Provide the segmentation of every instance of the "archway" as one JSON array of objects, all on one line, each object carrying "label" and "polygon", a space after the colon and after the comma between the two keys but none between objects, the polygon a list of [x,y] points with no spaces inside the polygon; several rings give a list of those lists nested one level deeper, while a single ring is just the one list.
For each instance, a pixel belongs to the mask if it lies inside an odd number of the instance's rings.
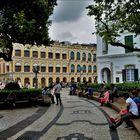
[{"label": "archway", "polygon": [[64,83],[68,82],[67,81],[66,77],[64,77],[63,80]]},{"label": "archway", "polygon": [[104,81],[107,83],[111,83],[111,72],[109,68],[103,68],[101,72],[101,76],[103,82]]},{"label": "archway", "polygon": [[41,86],[43,89],[46,85],[46,83],[45,78],[41,78]]}]

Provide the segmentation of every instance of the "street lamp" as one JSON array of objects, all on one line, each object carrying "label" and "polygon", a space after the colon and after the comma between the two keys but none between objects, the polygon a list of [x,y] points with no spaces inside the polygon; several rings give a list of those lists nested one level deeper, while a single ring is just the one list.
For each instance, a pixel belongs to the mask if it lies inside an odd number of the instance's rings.
[{"label": "street lamp", "polygon": [[38,80],[37,75],[39,72],[40,68],[36,63],[33,67],[33,71],[35,75],[35,88],[38,88]]},{"label": "street lamp", "polygon": [[80,82],[81,84],[81,79],[83,68],[84,67],[80,66]]}]

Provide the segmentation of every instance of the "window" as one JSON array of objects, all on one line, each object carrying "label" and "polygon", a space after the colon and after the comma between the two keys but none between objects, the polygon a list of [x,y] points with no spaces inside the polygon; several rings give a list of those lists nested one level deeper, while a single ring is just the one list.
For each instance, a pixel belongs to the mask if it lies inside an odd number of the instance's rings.
[{"label": "window", "polygon": [[41,66],[41,72],[46,72],[46,66]]},{"label": "window", "polygon": [[77,65],[77,71],[78,73],[82,71],[80,70],[82,70],[80,65]]},{"label": "window", "polygon": [[74,60],[74,52],[71,52],[71,56],[70,54],[71,60]]},{"label": "window", "polygon": [[55,53],[56,59],[60,59],[60,53],[56,53],[56,55]]},{"label": "window", "polygon": [[88,53],[88,61],[91,61],[91,53]]},{"label": "window", "polygon": [[53,53],[51,52],[48,53],[48,58],[53,58]]},{"label": "window", "polygon": [[24,50],[24,57],[30,57],[30,53],[29,50]]},{"label": "window", "polygon": [[37,58],[38,56],[38,52],[37,51],[33,51],[33,57]]},{"label": "window", "polygon": [[24,66],[24,72],[30,72],[30,66]]},{"label": "window", "polygon": [[85,61],[86,59],[86,54],[84,52],[82,55],[82,60]]},{"label": "window", "polygon": [[67,71],[67,67],[63,67],[63,72],[66,73]]},{"label": "window", "polygon": [[56,67],[56,72],[60,72],[60,67]]},{"label": "window", "polygon": [[[130,36],[125,36],[125,45],[129,46],[129,47],[133,48],[133,35],[128,35]],[[131,50],[125,49],[125,53],[133,52]]]},{"label": "window", "polygon": [[77,60],[80,60],[80,54],[81,53],[77,52]]},{"label": "window", "polygon": [[92,72],[92,68],[90,64],[88,67],[88,72],[91,73]]},{"label": "window", "polygon": [[83,65],[83,72],[86,73],[86,67],[87,66]]},{"label": "window", "polygon": [[62,59],[67,59],[67,54],[62,54]]},{"label": "window", "polygon": [[21,56],[21,50],[15,50],[15,56]]},{"label": "window", "polygon": [[129,65],[125,67],[126,68],[122,70],[122,75],[123,81],[130,82],[138,81],[138,70],[137,68],[136,70],[134,65]]},{"label": "window", "polygon": [[15,68],[15,72],[21,72],[21,64],[20,63],[16,63]]},{"label": "window", "polygon": [[41,58],[46,58],[46,52],[41,52]]},{"label": "window", "polygon": [[97,66],[95,64],[93,67],[94,73],[98,72],[97,71]]},{"label": "window", "polygon": [[93,61],[96,61],[96,54],[94,53],[93,57]]},{"label": "window", "polygon": [[73,72],[74,74],[75,68],[75,67],[72,63],[71,68],[71,72]]},{"label": "window", "polygon": [[49,66],[48,72],[49,70],[49,72],[53,72],[53,66]]},{"label": "window", "polygon": [[116,77],[116,83],[119,83],[119,77]]},{"label": "window", "polygon": [[9,72],[9,65],[6,65],[6,71]]}]

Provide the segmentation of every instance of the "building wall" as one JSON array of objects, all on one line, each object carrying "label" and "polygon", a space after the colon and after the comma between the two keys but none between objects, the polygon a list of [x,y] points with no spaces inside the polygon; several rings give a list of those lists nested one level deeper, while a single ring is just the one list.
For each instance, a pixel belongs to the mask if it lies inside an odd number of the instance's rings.
[{"label": "building wall", "polygon": [[[124,48],[120,47],[119,47],[108,45],[107,51],[103,51],[107,48],[105,47],[106,45],[104,41],[103,41],[101,37],[97,36],[97,60],[98,82],[101,83],[102,83],[104,79],[107,82],[117,83],[117,82],[121,83],[126,81],[123,80],[123,72],[122,74],[123,69],[125,69],[127,65],[134,66],[135,69],[138,69],[138,80],[140,76],[140,70],[139,57],[137,57],[139,54],[139,52],[132,52],[126,53]],[[140,48],[140,41],[139,43],[140,36],[136,36],[138,37],[133,37],[133,39],[134,47]],[[124,33],[118,39],[119,41],[123,43],[125,42],[124,37],[132,34]],[[108,70],[110,74],[106,74],[106,73]]]},{"label": "building wall", "polygon": [[[4,62],[2,59],[0,62],[0,81],[20,80],[24,87],[27,81],[24,80],[28,78],[32,88],[33,86],[33,79],[35,78],[35,74],[33,71],[33,65],[37,64],[39,66],[46,67],[46,68],[45,72],[41,72],[41,69],[37,75],[38,79],[38,85],[39,87],[46,86],[49,84],[49,78],[53,78],[54,83],[59,76],[60,80],[60,81],[64,81],[64,77],[66,80],[66,82],[70,82],[73,77],[76,83],[77,82],[77,78],[80,77],[82,82],[84,77],[85,78],[87,82],[91,77],[91,81],[94,82],[94,79],[97,75],[97,71],[94,71],[93,67],[96,66],[96,57],[95,59],[93,54],[97,53],[96,52],[96,48],[95,45],[91,46],[92,45],[85,45],[83,46],[78,44],[72,45],[68,44],[66,45],[58,43],[50,47],[40,46],[41,47],[25,45],[19,44],[15,43],[14,45],[13,58],[12,56],[13,61],[11,62]],[[79,72],[77,72],[77,65],[81,65],[81,68],[84,64],[87,68],[85,74],[83,71]],[[24,50],[28,50],[30,54],[30,57],[25,57],[24,54]],[[25,73],[24,69],[25,65],[30,67],[30,71]],[[76,60],[76,55],[78,51],[81,55],[80,60]],[[37,51],[38,52],[38,56],[37,58],[33,57],[33,51]],[[45,58],[41,58],[41,52],[45,52],[46,53],[46,57]],[[75,71],[71,73],[71,67],[72,63],[75,67]],[[53,72],[49,72],[49,66],[53,65]],[[86,55],[86,60],[82,60],[82,54],[85,53]],[[71,52],[74,52],[74,60],[71,60]],[[18,72],[16,71],[15,67],[21,67],[21,70]],[[53,58],[49,58],[49,56],[48,56],[51,51],[53,54]],[[20,57],[16,55],[16,52],[18,52],[18,49],[21,53]],[[91,55],[91,61],[88,61],[88,56],[89,52]],[[88,66],[91,65],[92,69],[91,73],[88,70]],[[56,59],[56,53],[60,55],[60,59]],[[62,54],[66,54],[66,59],[62,59]],[[60,72],[56,72],[56,67],[60,67]],[[66,67],[67,71],[63,72],[61,68]],[[41,79],[44,78],[45,85],[41,83]]]}]

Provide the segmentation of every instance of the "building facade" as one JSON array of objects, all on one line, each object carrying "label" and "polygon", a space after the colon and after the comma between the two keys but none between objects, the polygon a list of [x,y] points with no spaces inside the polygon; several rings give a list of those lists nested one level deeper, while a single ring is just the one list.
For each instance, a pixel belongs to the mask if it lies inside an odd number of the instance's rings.
[{"label": "building facade", "polygon": [[[138,82],[140,77],[140,63],[139,52],[133,52],[123,48],[122,47],[112,46],[108,44],[107,45],[99,35],[97,38],[97,61],[98,67],[97,65],[98,77],[98,82],[101,83],[104,81],[107,83],[114,83],[133,82]],[[139,42],[140,36],[135,37],[134,34],[126,33],[125,33],[116,39],[120,42],[130,46],[139,48],[140,46],[140,40]]]},{"label": "building facade", "polygon": [[37,73],[38,85],[39,87],[43,87],[48,85],[51,82],[55,82],[57,78],[64,82],[70,82],[73,80],[76,82],[91,81],[93,83],[97,76],[96,55],[96,45],[94,44],[86,45],[74,44],[70,44],[60,43],[56,42],[55,44],[50,47],[40,46],[41,47],[25,45],[19,44],[15,43],[13,46],[14,48],[13,53],[12,62],[6,62],[2,60],[0,60],[0,81],[21,81],[22,85],[25,87],[26,83],[30,83],[31,87],[35,86],[36,82],[36,77],[34,72],[33,71],[33,66],[38,66],[39,68],[39,72]]}]

